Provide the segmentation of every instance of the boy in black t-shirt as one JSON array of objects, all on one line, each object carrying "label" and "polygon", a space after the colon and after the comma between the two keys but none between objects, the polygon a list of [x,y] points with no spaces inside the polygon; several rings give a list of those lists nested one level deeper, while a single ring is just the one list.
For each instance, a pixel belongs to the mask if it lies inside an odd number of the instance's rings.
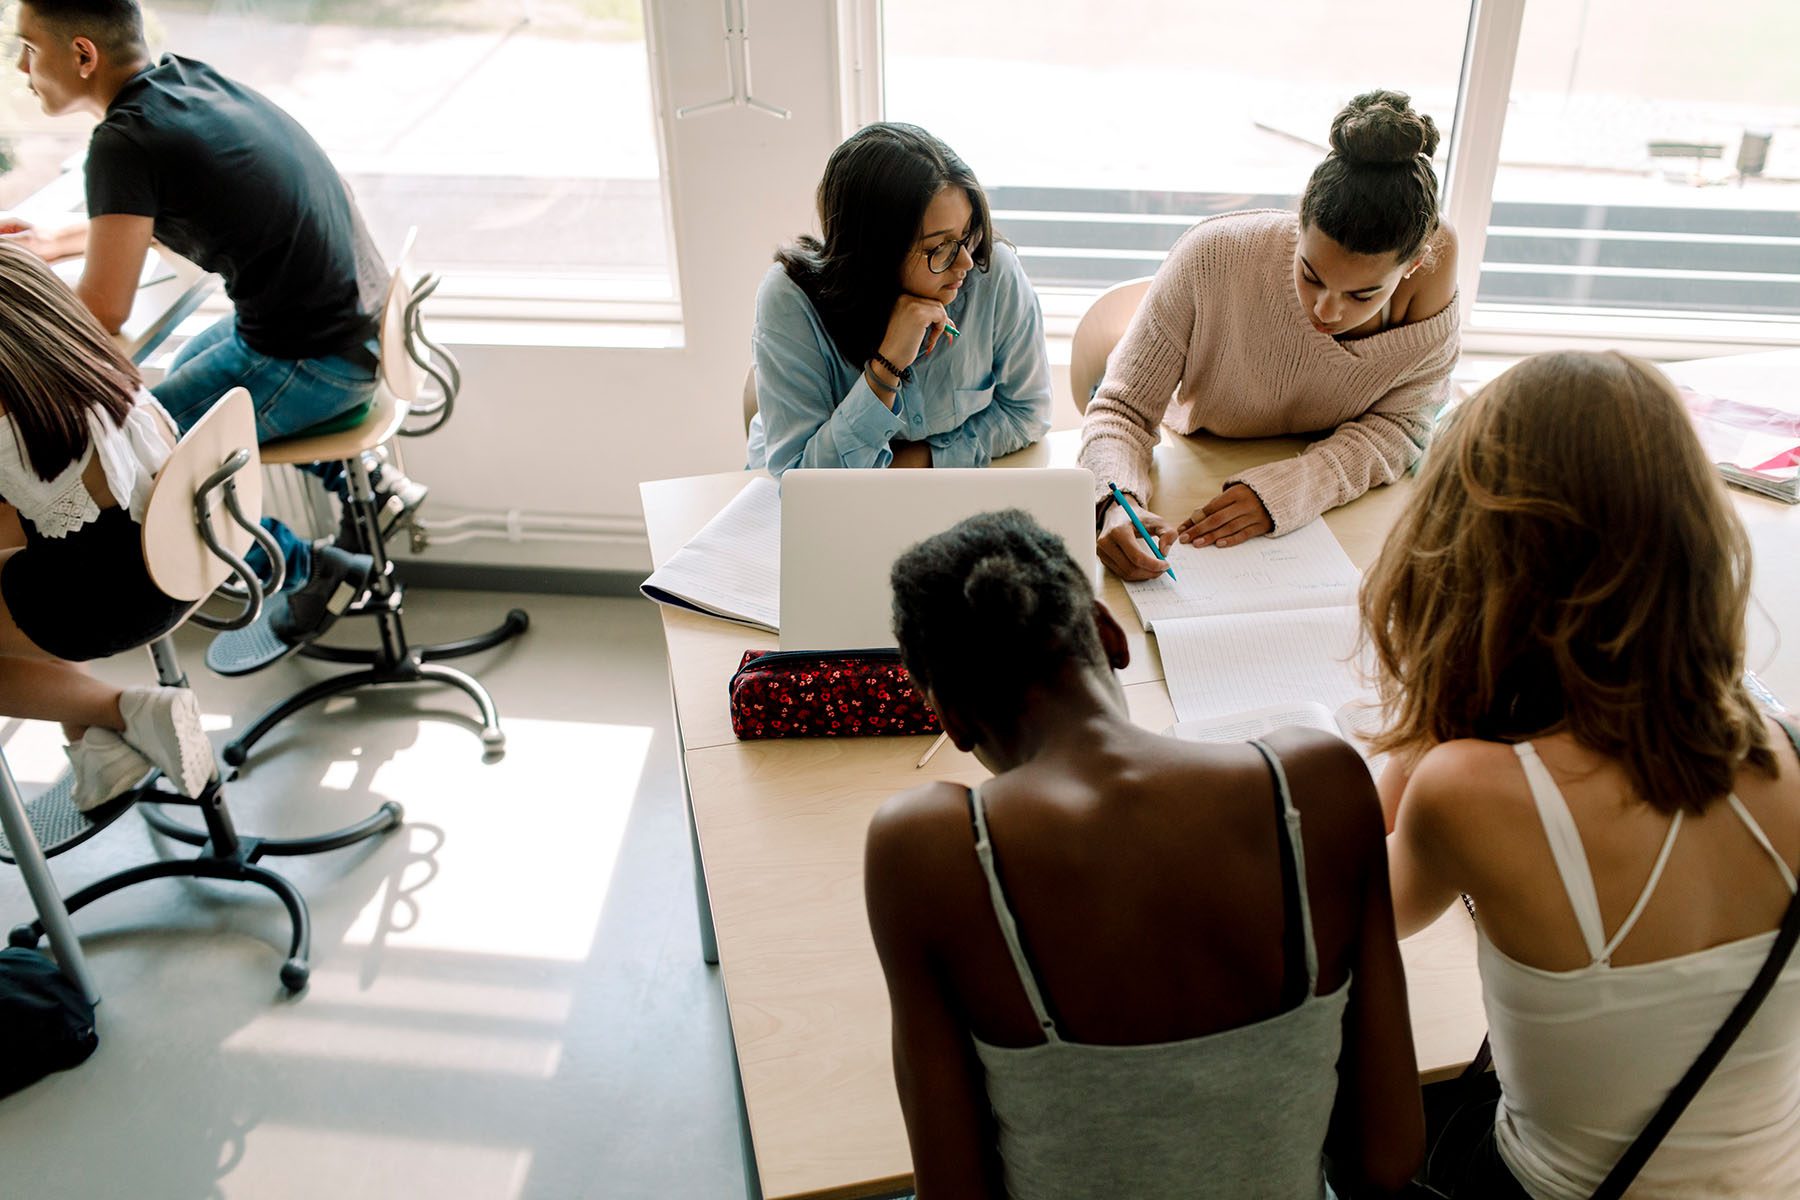
[{"label": "boy in black t-shirt", "polygon": [[[129,314],[152,239],[222,277],[236,311],[185,344],[154,393],[183,432],[232,387],[245,386],[254,399],[260,441],[290,436],[365,405],[373,395],[378,362],[377,318],[386,276],[345,185],[324,152],[297,122],[264,97],[198,62],[169,55],[150,61],[137,0],[24,0],[19,6],[20,65],[47,113],[91,112],[101,119],[91,136],[86,173],[88,220],[52,233],[0,217],[0,228],[48,259],[86,254],[76,293],[107,329],[116,333]],[[315,550],[281,529],[290,569],[289,589],[271,602],[270,627],[296,647],[321,633],[365,583],[371,559],[330,546]]]}]

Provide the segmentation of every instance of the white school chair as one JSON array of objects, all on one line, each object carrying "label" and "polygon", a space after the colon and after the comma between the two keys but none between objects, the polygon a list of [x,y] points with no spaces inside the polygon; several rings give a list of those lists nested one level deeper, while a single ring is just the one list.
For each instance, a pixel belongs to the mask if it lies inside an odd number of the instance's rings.
[{"label": "white school chair", "polygon": [[1142,277],[1118,283],[1102,292],[1087,309],[1078,323],[1071,346],[1070,380],[1075,406],[1083,414],[1093,394],[1104,378],[1108,357],[1128,327],[1149,288],[1152,277]]},{"label": "white school chair", "polygon": [[[491,695],[477,678],[438,661],[488,650],[525,631],[530,621],[524,610],[510,609],[501,625],[482,634],[448,643],[413,647],[407,640],[402,620],[404,590],[386,548],[387,533],[363,456],[399,436],[418,436],[436,431],[450,416],[462,383],[456,359],[424,334],[421,307],[440,282],[432,273],[412,282],[409,263],[416,227],[406,237],[383,304],[380,331],[380,365],[374,400],[361,422],[343,430],[270,441],[260,449],[264,464],[341,463],[350,482],[349,508],[360,543],[342,548],[370,554],[375,563],[368,586],[343,615],[372,617],[378,625],[379,648],[366,650],[313,643],[298,648],[300,656],[362,668],[316,681],[265,711],[221,751],[227,765],[242,766],[251,747],[287,717],[323,699],[369,686],[443,684],[468,694],[480,714],[482,745],[489,760],[504,753],[505,739]],[[223,675],[245,674],[268,665],[293,651],[270,630],[266,618],[242,629],[219,636],[208,650],[207,664]],[[435,400],[420,402],[428,375],[439,387]],[[425,420],[423,425],[407,427],[408,418]]]},{"label": "white school chair", "polygon": [[[216,777],[192,798],[159,789],[156,772],[116,800],[83,814],[73,805],[73,771],[67,771],[42,793],[26,804],[0,754],[0,860],[18,863],[40,917],[11,929],[11,945],[34,948],[47,931],[60,966],[93,1001],[99,998],[68,916],[110,893],[147,880],[182,877],[254,883],[274,893],[288,912],[292,935],[279,978],[291,993],[303,989],[310,973],[310,919],[304,897],[288,879],[258,863],[263,857],[309,855],[347,846],[398,828],[404,816],[400,805],[389,801],[359,823],[322,835],[292,840],[240,836],[225,803],[224,784]],[[264,591],[242,558],[254,538],[280,563],[274,540],[257,525],[262,498],[254,413],[248,392],[239,387],[226,394],[180,441],[158,476],[142,525],[145,563],[157,587],[176,600],[192,600],[187,619],[216,628],[240,627],[258,618]],[[140,801],[145,821],[166,838],[200,848],[193,858],[160,859],[115,873],[62,899],[45,860],[84,843]],[[189,686],[175,653],[172,632],[148,644],[159,682],[168,687]],[[234,578],[243,609],[235,618],[220,620],[195,611],[221,586]],[[192,828],[165,815],[161,805],[191,805],[199,809],[205,828]]]}]

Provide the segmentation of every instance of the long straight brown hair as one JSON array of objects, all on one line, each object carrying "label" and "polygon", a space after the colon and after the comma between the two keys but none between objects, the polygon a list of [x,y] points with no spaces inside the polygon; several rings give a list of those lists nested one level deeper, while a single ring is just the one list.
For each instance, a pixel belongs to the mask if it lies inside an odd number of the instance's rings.
[{"label": "long straight brown hair", "polygon": [[1546,353],[1512,367],[1454,413],[1427,457],[1419,485],[1363,586],[1361,606],[1389,728],[1375,743],[1380,750],[1416,750],[1463,737],[1512,743],[1559,731],[1621,764],[1636,795],[1663,811],[1701,811],[1728,793],[1745,763],[1773,777],[1778,772],[1763,720],[1742,684],[1750,545],[1670,383],[1653,367],[1620,353]]},{"label": "long straight brown hair", "polygon": [[134,403],[142,382],[138,371],[78,299],[44,262],[21,247],[0,241],[0,405],[15,423],[21,456],[42,480],[51,480],[86,453],[90,441],[87,413],[96,407],[119,426]]}]

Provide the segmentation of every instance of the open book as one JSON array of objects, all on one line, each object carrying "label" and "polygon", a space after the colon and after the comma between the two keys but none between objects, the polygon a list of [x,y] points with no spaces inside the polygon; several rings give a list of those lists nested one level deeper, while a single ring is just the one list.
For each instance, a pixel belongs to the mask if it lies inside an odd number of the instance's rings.
[{"label": "open book", "polygon": [[655,601],[778,633],[780,612],[780,490],[775,480],[758,474],[704,527],[640,586],[641,593]]},{"label": "open book", "polygon": [[1237,742],[1263,738],[1281,728],[1296,726],[1318,729],[1339,736],[1357,749],[1368,762],[1371,773],[1378,778],[1386,756],[1370,756],[1368,741],[1380,730],[1381,718],[1379,706],[1371,700],[1357,698],[1334,709],[1313,701],[1265,706],[1214,719],[1179,722],[1165,731],[1170,735],[1187,740],[1207,742]]}]

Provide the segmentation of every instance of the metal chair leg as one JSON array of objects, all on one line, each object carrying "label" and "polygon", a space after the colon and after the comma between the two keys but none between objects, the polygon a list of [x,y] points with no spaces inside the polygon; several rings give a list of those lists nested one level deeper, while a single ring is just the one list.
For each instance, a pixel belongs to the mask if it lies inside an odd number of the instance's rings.
[{"label": "metal chair leg", "polygon": [[422,661],[429,662],[471,655],[493,648],[525,632],[529,626],[529,616],[524,610],[516,608],[508,611],[503,622],[495,628],[482,634],[463,639],[418,647],[417,651]]},{"label": "metal chair leg", "polygon": [[373,814],[353,824],[330,833],[308,837],[288,839],[265,838],[260,841],[257,851],[258,856],[282,857],[315,854],[348,846],[385,833],[400,826],[404,818],[404,810],[400,804],[390,801],[383,803]]},{"label": "metal chair leg", "polygon": [[505,734],[500,728],[496,706],[484,685],[472,676],[455,668],[428,663],[420,666],[417,671],[421,679],[439,682],[458,688],[471,697],[479,710],[483,724],[481,739],[485,754],[490,757],[499,757],[505,751]]},{"label": "metal chair leg", "polygon": [[248,728],[224,747],[220,755],[229,766],[241,766],[246,760],[249,749],[284,719],[320,700],[381,681],[380,673],[372,669],[352,672],[318,681],[285,699],[266,711]]},{"label": "metal chair leg", "polygon": [[35,946],[42,933],[47,930],[58,965],[91,1004],[99,1003],[100,996],[69,918],[69,908],[62,899],[32,829],[20,794],[4,755],[0,753],[0,821],[40,918],[33,924],[37,932],[26,945]]}]

